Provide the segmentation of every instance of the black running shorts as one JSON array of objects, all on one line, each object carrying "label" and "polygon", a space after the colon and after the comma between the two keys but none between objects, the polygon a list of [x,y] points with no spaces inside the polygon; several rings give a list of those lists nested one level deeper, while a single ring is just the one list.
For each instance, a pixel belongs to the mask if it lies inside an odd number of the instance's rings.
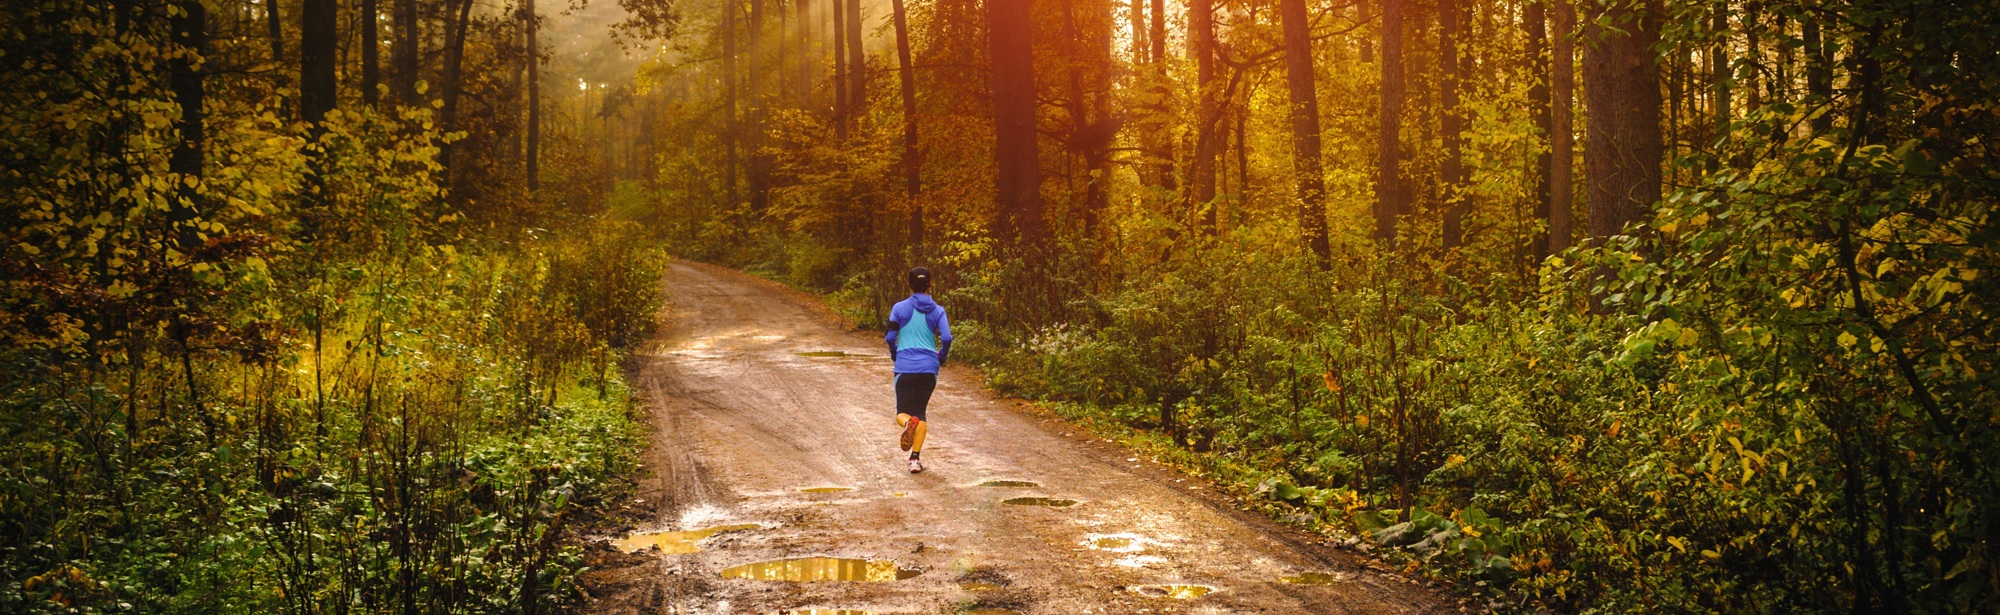
[{"label": "black running shorts", "polygon": [[926,414],[928,403],[936,386],[937,375],[930,373],[911,373],[907,374],[896,374],[894,380],[897,413],[910,415],[918,419],[927,421]]}]

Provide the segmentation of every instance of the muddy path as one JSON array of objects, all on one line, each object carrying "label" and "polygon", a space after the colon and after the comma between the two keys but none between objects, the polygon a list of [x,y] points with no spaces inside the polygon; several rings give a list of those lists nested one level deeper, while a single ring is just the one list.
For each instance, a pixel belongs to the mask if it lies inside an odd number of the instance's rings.
[{"label": "muddy path", "polygon": [[[655,430],[631,530],[682,531],[757,524],[626,554],[601,541],[592,546],[586,582],[598,613],[757,613],[841,609],[883,613],[950,613],[990,607],[1021,613],[1413,613],[1455,610],[1451,601],[1250,513],[1234,510],[1207,485],[994,396],[970,372],[948,367],[933,399],[923,475],[908,474],[896,438],[887,351],[877,334],[844,331],[808,297],[735,271],[680,261],[667,275],[672,301],[667,329],[628,367],[634,387],[651,410]],[[901,580],[802,582],[725,578],[724,571],[747,563],[814,556],[876,560],[877,565],[793,565],[789,572]],[[1067,507],[1007,504],[1009,499],[1037,497],[1075,502]],[[1283,581],[1300,573],[1324,573],[1311,585]],[[981,486],[995,480],[1025,481],[1035,486]],[[1181,591],[1160,585],[1199,585],[1213,591]]]}]

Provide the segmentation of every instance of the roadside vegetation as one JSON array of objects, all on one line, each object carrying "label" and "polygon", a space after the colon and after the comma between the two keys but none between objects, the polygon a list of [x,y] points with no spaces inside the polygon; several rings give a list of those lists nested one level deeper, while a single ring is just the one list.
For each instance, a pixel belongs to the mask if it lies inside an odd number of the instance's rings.
[{"label": "roadside vegetation", "polygon": [[[264,16],[253,4],[30,2],[0,15],[0,81],[13,93],[0,111],[0,397],[0,613],[538,613],[579,606],[577,525],[593,505],[626,489],[642,440],[618,364],[654,323],[665,259],[643,228],[607,217],[590,149],[557,144],[542,189],[526,188],[518,150],[471,148],[516,134],[509,92],[467,88],[465,100],[501,106],[450,118],[432,85],[440,66],[385,72],[381,90],[363,100],[356,81],[300,98],[299,76],[334,69],[323,48],[302,50],[325,64],[298,67],[298,22],[269,22],[280,40],[224,34],[263,32]],[[474,19],[473,66],[486,75],[512,72],[503,28],[484,39]]]},{"label": "roadside vegetation", "polygon": [[[902,291],[897,273],[917,263],[934,268],[965,359],[982,364],[994,385],[1138,442],[1172,445],[1176,458],[1240,484],[1294,519],[1313,519],[1513,610],[1572,612],[1987,612],[2000,600],[2000,506],[1995,327],[1995,88],[1991,79],[1995,6],[1928,2],[1494,2],[1470,0],[1136,2],[1072,0],[1009,4],[938,0],[881,6],[837,2],[796,16],[879,31],[797,33],[731,12],[749,2],[688,2],[676,41],[692,57],[746,58],[743,63],[663,62],[649,68],[658,79],[732,85],[658,92],[664,135],[700,135],[664,148],[659,176],[632,183],[685,255],[746,268],[827,294],[856,323],[875,323]],[[707,134],[717,107],[735,131]]]}]

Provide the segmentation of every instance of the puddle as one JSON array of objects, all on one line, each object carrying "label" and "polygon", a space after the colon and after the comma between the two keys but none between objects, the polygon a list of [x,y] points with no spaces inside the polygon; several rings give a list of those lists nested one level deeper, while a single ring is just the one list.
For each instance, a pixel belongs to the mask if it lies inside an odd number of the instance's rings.
[{"label": "puddle", "polygon": [[1133,545],[1132,539],[1121,537],[1102,537],[1087,541],[1088,545],[1094,549],[1118,551],[1127,550]]},{"label": "puddle", "polygon": [[1156,542],[1136,534],[1122,533],[1120,534],[1086,534],[1083,541],[1079,544],[1095,550],[1123,553],[1132,553],[1143,551],[1149,542]]},{"label": "puddle", "polygon": [[739,524],[684,531],[675,531],[636,533],[614,541],[614,547],[626,553],[634,553],[656,545],[664,554],[688,554],[700,551],[699,541],[720,533],[760,529],[764,526],[757,524]]},{"label": "puddle", "polygon": [[990,480],[977,485],[983,487],[1031,488],[1040,486],[1038,483],[1029,481],[1015,480]]},{"label": "puddle", "polygon": [[1292,576],[1279,577],[1279,582],[1288,584],[1307,585],[1327,585],[1343,581],[1346,575],[1341,573],[1307,572]]},{"label": "puddle", "polygon": [[1044,497],[1019,497],[1003,500],[1003,504],[1022,506],[1070,507],[1078,503],[1077,501]]},{"label": "puddle", "polygon": [[824,486],[820,487],[815,487],[798,489],[801,493],[831,493],[849,491],[854,489],[850,487],[830,486]]},{"label": "puddle", "polygon": [[918,576],[921,571],[898,568],[893,560],[873,560],[821,557],[807,557],[751,563],[726,568],[721,571],[721,577],[773,581],[844,581],[883,582],[907,579]]},{"label": "puddle", "polygon": [[961,588],[968,591],[977,592],[995,591],[1001,588],[999,584],[990,582],[978,581],[970,581],[968,582],[963,582],[959,584]]},{"label": "puddle", "polygon": [[795,355],[807,357],[834,357],[857,356],[841,351],[810,351],[808,352],[794,352]]},{"label": "puddle", "polygon": [[1130,589],[1135,593],[1152,598],[1167,598],[1184,600],[1202,597],[1214,591],[1213,587],[1201,585],[1165,584],[1161,585],[1147,585],[1135,586]]}]

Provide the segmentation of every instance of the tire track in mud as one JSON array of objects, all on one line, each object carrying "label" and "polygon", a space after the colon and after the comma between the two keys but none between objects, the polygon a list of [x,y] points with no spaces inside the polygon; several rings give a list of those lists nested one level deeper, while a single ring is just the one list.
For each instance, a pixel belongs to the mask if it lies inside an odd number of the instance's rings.
[{"label": "tire track in mud", "polygon": [[[1003,607],[1019,613],[1419,613],[1455,610],[1452,601],[1403,579],[1375,571],[1354,554],[1329,548],[1252,513],[1235,510],[1203,484],[1048,418],[1022,411],[984,388],[971,370],[947,369],[934,396],[925,474],[908,475],[897,447],[887,355],[875,333],[845,331],[812,298],[740,272],[677,261],[665,280],[671,299],[662,333],[625,367],[655,426],[631,531],[680,531],[754,522],[760,529],[714,533],[694,553],[619,553],[602,541],[592,544],[586,578],[594,613],[776,613],[796,609],[856,609],[879,613],[947,613],[970,607]],[[723,578],[721,570],[746,563],[816,556],[875,560],[922,574],[887,582],[792,582]],[[1017,496],[1077,500],[1064,508],[1001,504]],[[1161,585],[1201,585],[1215,590],[1192,599],[1172,599]],[[1330,573],[1333,583],[1290,585],[1279,578],[1306,572]],[[991,478],[1038,482],[1036,487],[978,487]],[[1090,536],[1127,537],[1116,549],[1093,548]],[[801,488],[851,487],[832,493],[803,493]]]}]

